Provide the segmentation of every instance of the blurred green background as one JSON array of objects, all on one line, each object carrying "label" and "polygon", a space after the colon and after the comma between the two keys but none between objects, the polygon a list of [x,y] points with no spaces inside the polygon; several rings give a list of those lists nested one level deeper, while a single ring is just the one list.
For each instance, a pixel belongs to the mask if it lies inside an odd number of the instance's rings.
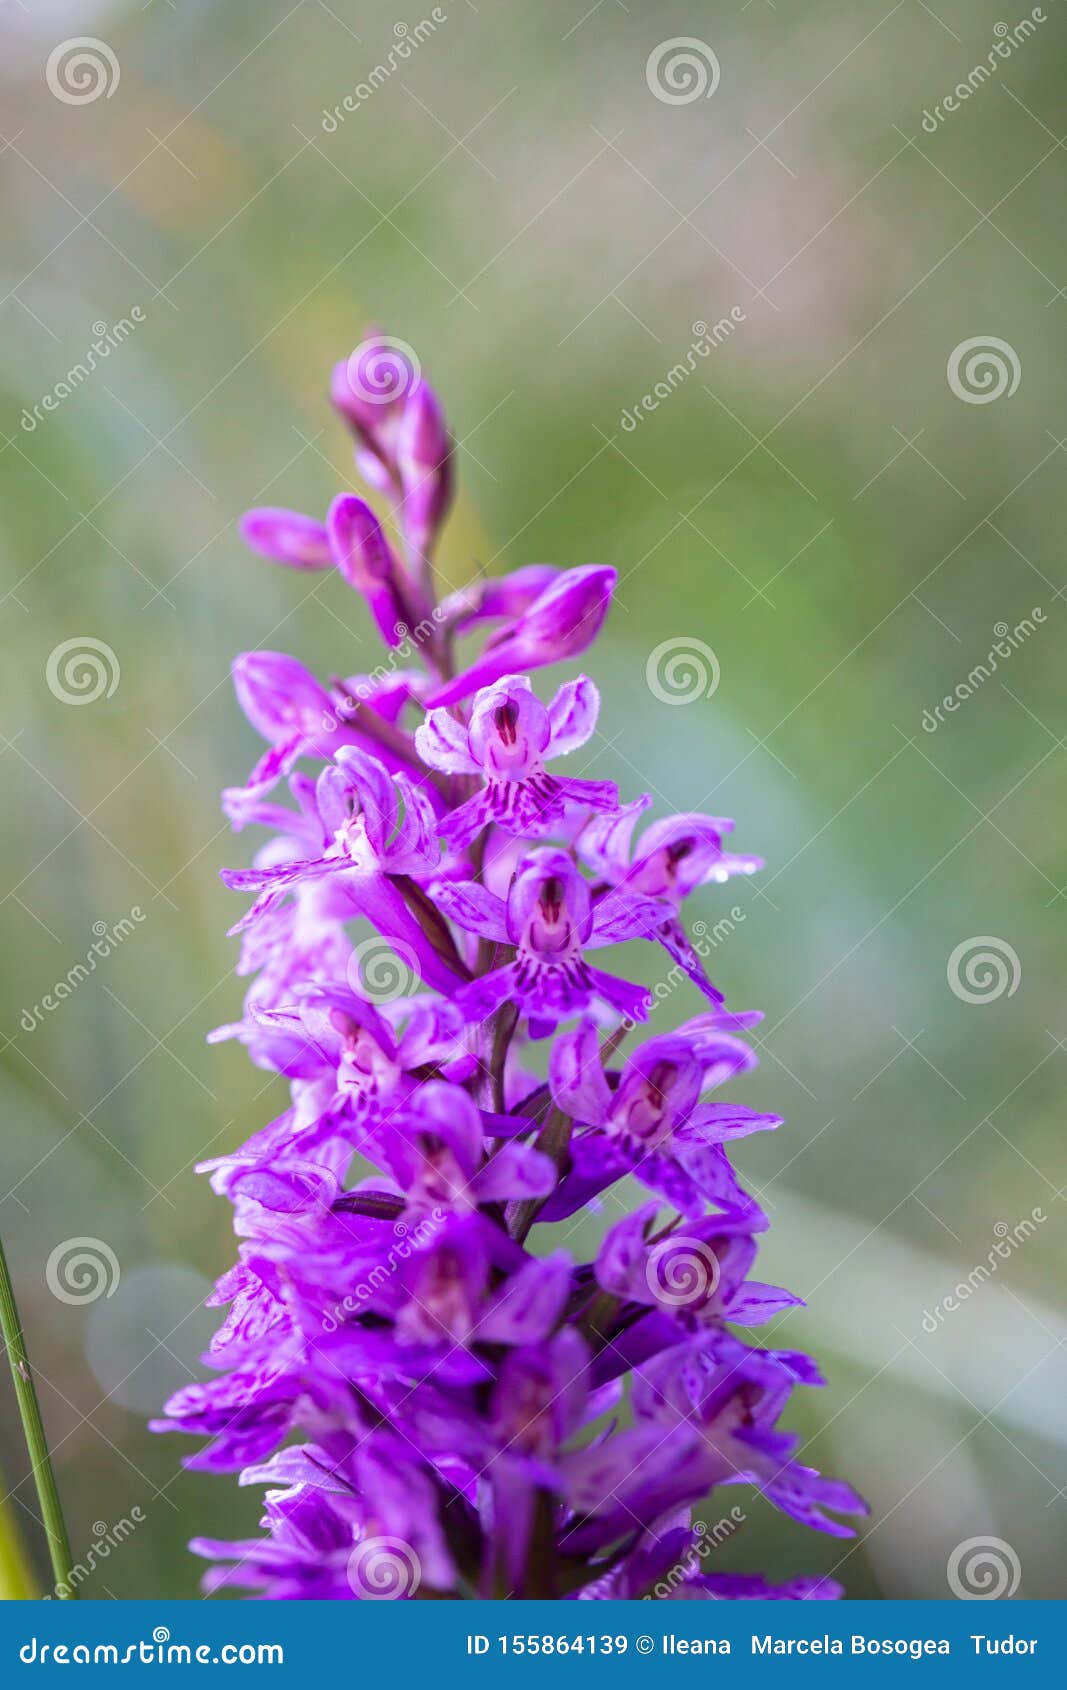
[{"label": "blurred green background", "polygon": [[[3,1227],[31,1340],[77,1559],[138,1508],[146,1518],[82,1586],[92,1596],[196,1595],[187,1536],[253,1530],[259,1497],[180,1468],[182,1441],[150,1437],[144,1421],[192,1373],[217,1316],[199,1303],[234,1251],[228,1212],[190,1165],[238,1142],[280,1108],[281,1089],[204,1033],[239,1008],[233,902],[216,877],[252,848],[222,828],[216,795],[259,755],[227,680],[236,650],[289,650],[323,674],[374,666],[367,617],[340,580],[290,575],[244,553],[233,524],[249,503],[320,511],[353,474],[345,438],[324,400],[328,369],[374,322],[415,346],[460,439],[461,498],[441,558],[449,584],[534,561],[615,563],[622,585],[591,667],[605,696],[593,773],[673,808],[736,815],[738,848],[765,854],[764,875],[699,894],[694,914],[723,928],[710,967],[734,1007],[763,1006],[762,1068],[738,1090],[787,1124],[740,1147],[737,1161],[774,1216],[761,1271],[809,1298],[772,1336],[819,1355],[830,1382],[790,1411],[816,1466],[850,1477],[872,1500],[873,1519],[858,1547],[817,1538],[730,1491],[750,1516],[713,1565],[775,1574],[836,1568],[852,1596],[942,1597],[951,1553],[972,1537],[1004,1539],[1031,1598],[1063,1595],[1065,1564],[1063,1005],[1063,352],[1067,294],[1064,5],[1046,0],[1040,24],[996,56],[1017,18],[991,0],[723,0],[723,4],[450,0],[437,13],[339,0],[5,5],[0,81],[3,256],[0,325],[4,961],[0,1025]],[[713,96],[664,101],[650,87],[649,55],[675,37],[697,37],[721,69]],[[49,1291],[48,1259],[79,1237],[105,1243],[121,1270],[113,1295],[65,1302]],[[674,639],[715,653],[720,685],[685,705],[649,690],[649,656]],[[110,92],[73,104],[50,90],[48,55],[83,34],[107,43]],[[72,707],[48,683],[57,646],[100,641],[113,691]],[[47,1582],[13,1402],[0,1391],[8,1503]],[[947,368],[962,342],[995,337],[1008,389],[954,390]],[[932,732],[922,721],[1025,616],[1032,629]],[[634,425],[623,421],[732,307],[734,327]],[[134,323],[71,394],[33,415],[101,330]],[[1042,1217],[955,1312],[936,1308],[1036,1208]],[[950,987],[951,958],[974,940],[1001,961],[965,998]],[[51,1012],[41,1002],[123,920],[122,942]],[[387,63],[395,66],[332,131],[322,116]],[[686,990],[656,1012],[663,1028],[700,1007]],[[989,55],[955,112],[933,109]]]}]

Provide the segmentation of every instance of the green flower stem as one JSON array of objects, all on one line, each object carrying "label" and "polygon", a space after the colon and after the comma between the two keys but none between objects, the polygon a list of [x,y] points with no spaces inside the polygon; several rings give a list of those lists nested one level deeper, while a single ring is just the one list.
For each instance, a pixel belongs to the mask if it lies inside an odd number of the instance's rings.
[{"label": "green flower stem", "polygon": [[70,1581],[72,1558],[36,1391],[3,1245],[0,1239],[0,1328],[10,1364],[21,1421],[33,1469],[58,1597],[69,1597],[74,1594]]}]

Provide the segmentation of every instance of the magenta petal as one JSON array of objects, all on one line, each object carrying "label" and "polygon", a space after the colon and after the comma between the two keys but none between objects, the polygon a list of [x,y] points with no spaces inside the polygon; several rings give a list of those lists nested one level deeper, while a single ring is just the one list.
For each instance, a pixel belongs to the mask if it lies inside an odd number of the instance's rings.
[{"label": "magenta petal", "polygon": [[263,556],[301,570],[314,571],[328,568],[332,561],[328,532],[323,523],[299,513],[276,507],[263,507],[250,510],[240,519],[240,530],[246,543]]}]

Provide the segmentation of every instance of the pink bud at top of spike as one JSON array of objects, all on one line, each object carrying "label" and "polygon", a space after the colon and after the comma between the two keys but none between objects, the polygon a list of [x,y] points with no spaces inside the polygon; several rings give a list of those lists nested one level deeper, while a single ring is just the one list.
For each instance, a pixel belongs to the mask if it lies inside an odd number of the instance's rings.
[{"label": "pink bud at top of spike", "polygon": [[347,582],[364,596],[386,643],[393,647],[400,643],[407,620],[400,565],[377,518],[368,504],[353,494],[343,494],[334,499],[328,515],[329,542],[334,560]]},{"label": "pink bud at top of spike", "polygon": [[397,458],[404,497],[400,515],[410,543],[421,554],[429,554],[450,505],[453,489],[452,449],[439,400],[427,383],[420,383],[408,396],[405,402],[397,438]]}]

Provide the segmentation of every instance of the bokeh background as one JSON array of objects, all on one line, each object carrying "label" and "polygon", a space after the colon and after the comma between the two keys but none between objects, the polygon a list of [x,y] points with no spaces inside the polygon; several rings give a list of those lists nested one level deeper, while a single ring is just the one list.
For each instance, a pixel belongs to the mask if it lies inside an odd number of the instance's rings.
[{"label": "bokeh background", "polygon": [[[662,805],[737,816],[739,845],[768,858],[763,876],[700,894],[694,914],[721,926],[711,969],[736,1007],[763,1006],[762,1065],[742,1094],[787,1124],[740,1147],[739,1165],[774,1215],[762,1269],[809,1298],[772,1336],[819,1354],[830,1381],[792,1411],[817,1466],[850,1477],[872,1499],[873,1518],[857,1546],[816,1538],[756,1505],[713,1564],[775,1573],[836,1568],[853,1596],[942,1597],[956,1546],[992,1536],[1019,1596],[1058,1597],[1065,1587],[1064,1147],[1063,508],[1067,16],[1049,0],[1031,34],[1005,36],[1028,12],[991,0],[449,1],[437,9],[335,0],[158,0],[107,5],[4,0],[0,82],[3,248],[0,296],[0,562],[4,577],[0,1220],[23,1307],[78,1558],[138,1508],[145,1522],[96,1566],[85,1595],[196,1595],[187,1536],[252,1530],[258,1497],[179,1467],[184,1446],[144,1429],[164,1395],[193,1374],[216,1317],[201,1300],[234,1251],[227,1209],[190,1170],[197,1158],[235,1145],[280,1106],[238,1048],[203,1043],[241,1001],[220,867],[248,860],[220,823],[216,798],[259,754],[227,680],[233,653],[262,645],[339,674],[374,665],[366,616],[340,580],[292,576],[242,552],[234,520],[257,501],[319,512],[353,474],[345,438],[324,400],[328,368],[374,322],[415,346],[460,439],[461,493],[441,562],[450,584],[532,561],[615,563],[622,586],[592,667],[605,697],[594,772]],[[49,1290],[49,1257],[80,1237],[106,1244],[120,1270],[110,1295],[65,1302]],[[1,1389],[5,1512],[48,1580],[13,1402]],[[45,75],[54,48],[84,35],[111,49],[98,98],[61,100]],[[649,85],[649,55],[675,37],[696,38],[713,94],[667,101]],[[109,691],[72,705],[48,681],[57,646],[102,642]],[[34,416],[101,329],[133,322],[89,379]],[[624,419],[732,308],[731,330],[635,424]],[[970,390],[948,367],[961,343],[993,338],[1002,376]],[[53,1011],[41,1002],[121,922],[121,940]],[[681,640],[696,656],[668,697],[650,653]],[[322,118],[384,64],[396,66],[333,128]],[[1030,625],[987,677],[966,678],[1025,616]],[[947,112],[942,100],[992,54],[997,66]],[[680,991],[657,1012],[664,1028],[699,1007]],[[939,723],[933,708],[961,682],[969,695]],[[941,1305],[971,1275],[962,1307]]]}]

